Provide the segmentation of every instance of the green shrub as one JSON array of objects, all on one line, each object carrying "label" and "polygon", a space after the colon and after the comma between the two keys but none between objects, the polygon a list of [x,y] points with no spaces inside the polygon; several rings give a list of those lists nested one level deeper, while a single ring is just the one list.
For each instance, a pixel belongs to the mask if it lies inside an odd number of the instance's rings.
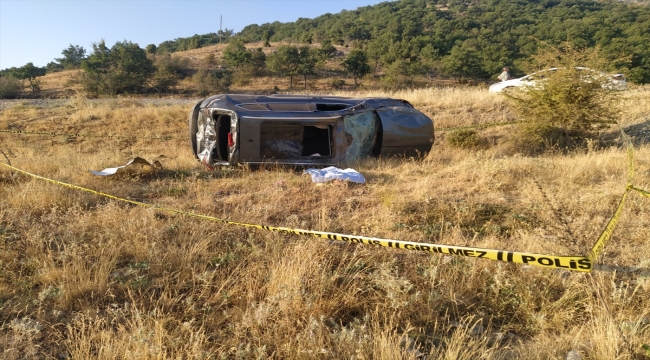
[{"label": "green shrub", "polygon": [[154,91],[159,92],[167,92],[172,90],[177,85],[178,81],[185,76],[184,72],[189,65],[189,59],[187,58],[173,57],[167,53],[163,55],[153,56],[155,66],[156,70],[151,79],[151,86]]},{"label": "green shrub", "polygon": [[521,150],[542,151],[552,148],[569,149],[586,145],[588,139],[595,139],[601,130],[616,122],[618,118],[617,100],[620,92],[612,85],[609,75],[601,71],[606,65],[599,60],[598,50],[576,50],[570,44],[561,49],[554,49],[541,54],[536,59],[538,69],[558,68],[553,71],[540,71],[534,83],[506,95],[523,121],[516,135],[515,142]]},{"label": "green shrub", "polygon": [[20,81],[12,76],[4,76],[0,78],[0,99],[12,99],[18,97],[22,91],[22,85]]},{"label": "green shrub", "polygon": [[481,140],[476,131],[469,129],[461,129],[453,131],[447,135],[446,140],[449,145],[453,147],[466,149],[471,148],[475,148],[480,146]]},{"label": "green shrub", "polygon": [[232,82],[230,73],[226,72],[214,72],[201,69],[191,78],[196,87],[197,95],[203,96],[227,92]]}]

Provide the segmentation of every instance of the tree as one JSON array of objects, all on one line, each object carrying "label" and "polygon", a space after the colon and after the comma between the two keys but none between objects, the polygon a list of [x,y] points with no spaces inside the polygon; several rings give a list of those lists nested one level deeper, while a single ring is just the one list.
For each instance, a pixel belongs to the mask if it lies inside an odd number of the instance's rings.
[{"label": "tree", "polygon": [[368,43],[367,47],[367,51],[368,55],[372,60],[374,64],[374,74],[376,75],[380,64],[382,56],[387,53],[390,46],[390,41],[387,36],[386,37],[378,38],[373,40]]},{"label": "tree", "polygon": [[153,88],[158,92],[166,92],[171,90],[178,83],[179,77],[178,71],[181,65],[178,60],[178,58],[173,58],[168,54],[156,56],[154,63],[156,70],[151,80]]},{"label": "tree", "polygon": [[269,40],[270,42],[271,33],[267,30],[265,30],[262,34],[261,41],[263,42],[263,46],[265,47],[269,47],[271,46]]},{"label": "tree", "polygon": [[321,40],[320,47],[318,50],[319,56],[321,60],[325,60],[333,56],[336,52],[337,51],[335,47],[334,47],[329,39],[326,39],[322,41]]},{"label": "tree", "polygon": [[278,48],[276,52],[267,57],[267,67],[273,72],[282,76],[290,76],[290,88],[293,89],[293,77],[299,74],[300,64],[301,66],[299,49],[296,46],[284,45]]},{"label": "tree", "polygon": [[111,66],[110,57],[110,50],[106,45],[103,39],[97,43],[93,43],[93,53],[82,62],[82,68],[84,72],[83,80],[84,86],[89,92],[97,94],[115,94],[110,77]]},{"label": "tree", "polygon": [[313,40],[313,35],[310,33],[303,33],[301,37],[300,38],[300,42],[306,44],[312,44]]},{"label": "tree", "polygon": [[225,40],[227,41],[228,39],[234,35],[234,31],[235,30],[226,28],[223,30],[219,30],[217,33],[218,38],[219,36],[219,41],[222,42]]},{"label": "tree", "polygon": [[458,44],[452,48],[451,53],[447,56],[443,57],[442,62],[443,71],[447,75],[453,76],[458,82],[462,82],[464,78],[469,77],[478,76],[481,70],[480,65],[480,54],[475,46],[475,42],[473,39],[469,39]]},{"label": "tree", "polygon": [[71,69],[80,67],[82,61],[85,59],[86,51],[84,48],[78,45],[74,45],[70,44],[68,48],[64,49],[62,52],[63,57],[55,59],[57,61],[66,69]]},{"label": "tree", "polygon": [[18,79],[23,80],[28,80],[33,93],[40,91],[39,82],[35,77],[44,76],[46,72],[46,68],[40,68],[33,65],[34,64],[30,62],[25,65],[17,69],[14,74]]},{"label": "tree", "polygon": [[59,63],[55,61],[51,61],[53,62],[49,62],[46,66],[46,73],[53,73],[58,72],[64,70],[64,66]]},{"label": "tree", "polygon": [[357,79],[363,77],[371,72],[371,68],[368,62],[366,53],[362,50],[356,49],[350,52],[347,57],[342,63],[342,64],[346,71],[352,75],[354,79],[354,86],[357,87]]},{"label": "tree", "polygon": [[253,76],[259,76],[263,75],[266,69],[266,54],[262,50],[262,48],[257,48],[257,49],[250,51],[251,54],[251,58],[248,66],[250,67],[250,74]]},{"label": "tree", "polygon": [[157,48],[155,44],[148,44],[145,49],[147,54],[156,54]]},{"label": "tree", "polygon": [[110,55],[113,75],[117,81],[119,92],[141,92],[145,87],[149,79],[155,71],[152,61],[147,58],[145,51],[136,44],[125,40],[126,41],[116,43],[111,49]]},{"label": "tree", "polygon": [[316,64],[318,60],[316,54],[307,46],[303,46],[298,49],[299,53],[299,62],[300,62],[297,73],[304,76],[304,82],[305,90],[307,87],[307,76],[315,74],[314,70]]},{"label": "tree", "polygon": [[136,44],[129,41],[118,42],[109,50],[103,40],[93,45],[93,53],[81,63],[84,70],[84,84],[87,90],[94,93],[113,95],[125,92],[142,92],[145,86],[155,71],[155,68],[151,60],[147,58],[145,51]]},{"label": "tree", "polygon": [[251,58],[251,53],[247,51],[247,50],[242,41],[235,40],[235,41],[230,42],[223,52],[223,60],[227,65],[235,68],[235,70],[239,70],[240,67],[250,62]]}]

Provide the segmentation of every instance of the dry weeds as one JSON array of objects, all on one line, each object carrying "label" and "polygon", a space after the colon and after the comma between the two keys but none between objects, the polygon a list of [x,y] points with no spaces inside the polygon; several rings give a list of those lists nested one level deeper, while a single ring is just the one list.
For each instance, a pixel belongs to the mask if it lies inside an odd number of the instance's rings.
[{"label": "dry weeds", "polygon": [[[582,274],[465,258],[335,243],[313,238],[265,232],[167,214],[117,202],[39,181],[0,168],[0,351],[5,359],[73,358],[130,359],[222,358],[489,359],[564,359],[572,349],[589,359],[643,359],[641,344],[650,342],[650,252],[648,248],[650,200],[631,193],[621,220],[600,261],[611,270]],[[480,151],[450,149],[439,139],[427,159],[383,159],[363,161],[356,166],[368,179],[367,185],[333,184],[317,187],[297,170],[274,167],[252,170],[244,168],[205,169],[192,158],[186,136],[187,105],[153,105],[128,99],[94,102],[77,97],[62,106],[46,107],[19,104],[1,111],[0,129],[136,135],[141,137],[172,136],[180,139],[154,141],[140,138],[73,138],[0,134],[0,146],[14,166],[45,176],[132,199],[238,221],[410,240],[566,255],[586,254],[613,211],[626,186],[626,152],[618,146],[559,155],[528,157],[510,153],[500,141],[510,126],[482,130],[480,135],[492,137],[492,146]],[[437,128],[502,121],[511,117],[501,98],[477,89],[430,89],[392,93],[358,93],[354,96],[382,95],[407,99],[433,117]],[[134,155],[151,160],[162,155],[163,171],[143,177],[98,178],[87,172],[126,163]],[[628,95],[626,126],[648,121],[648,89],[638,89]],[[650,146],[636,147],[636,187],[650,189]]]}]

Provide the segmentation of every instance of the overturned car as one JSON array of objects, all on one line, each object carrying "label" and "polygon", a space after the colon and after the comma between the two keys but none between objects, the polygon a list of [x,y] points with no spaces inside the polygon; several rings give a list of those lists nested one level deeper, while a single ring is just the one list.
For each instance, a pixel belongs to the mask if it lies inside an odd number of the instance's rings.
[{"label": "overturned car", "polygon": [[353,98],[326,96],[277,95],[264,96],[254,95],[216,95],[200,101],[192,108],[189,118],[190,143],[194,154],[206,166],[220,165],[277,163],[291,165],[321,165],[336,166],[348,164],[358,159],[370,156],[401,154],[409,156],[422,155],[430,150],[434,140],[433,121],[406,101],[387,98]]}]

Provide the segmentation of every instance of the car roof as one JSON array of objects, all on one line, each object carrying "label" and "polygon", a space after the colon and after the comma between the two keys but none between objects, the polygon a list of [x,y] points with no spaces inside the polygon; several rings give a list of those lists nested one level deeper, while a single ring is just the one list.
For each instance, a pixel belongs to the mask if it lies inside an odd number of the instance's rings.
[{"label": "car roof", "polygon": [[236,94],[222,94],[209,97],[202,101],[201,107],[225,109],[234,111],[243,115],[260,116],[277,116],[281,114],[300,112],[303,117],[305,113],[326,112],[335,112],[350,111],[354,108],[377,108],[385,106],[413,107],[407,101],[388,98],[359,98],[332,96],[310,95],[286,95],[282,94],[264,95]]}]

